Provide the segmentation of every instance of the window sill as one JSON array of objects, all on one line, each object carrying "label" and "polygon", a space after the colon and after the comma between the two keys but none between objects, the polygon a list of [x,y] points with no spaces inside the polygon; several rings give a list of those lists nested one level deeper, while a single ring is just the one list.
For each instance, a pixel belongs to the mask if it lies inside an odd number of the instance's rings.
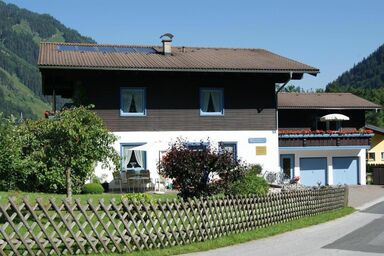
[{"label": "window sill", "polygon": [[200,116],[205,117],[220,116],[224,116],[224,112],[214,112],[208,113],[200,112]]},{"label": "window sill", "polygon": [[120,111],[120,117],[145,117],[147,116],[146,113],[136,113],[138,114],[134,113],[121,113]]}]

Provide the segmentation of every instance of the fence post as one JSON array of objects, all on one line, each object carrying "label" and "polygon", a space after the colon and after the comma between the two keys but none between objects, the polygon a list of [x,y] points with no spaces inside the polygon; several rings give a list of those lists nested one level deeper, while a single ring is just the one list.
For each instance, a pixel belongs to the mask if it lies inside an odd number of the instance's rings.
[{"label": "fence post", "polygon": [[344,206],[347,207],[348,207],[349,194],[349,190],[348,186],[345,186],[344,189]]}]

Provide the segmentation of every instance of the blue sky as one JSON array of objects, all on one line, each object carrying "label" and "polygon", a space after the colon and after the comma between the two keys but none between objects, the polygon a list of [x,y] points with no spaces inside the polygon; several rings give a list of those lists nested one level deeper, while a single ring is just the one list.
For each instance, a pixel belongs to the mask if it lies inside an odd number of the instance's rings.
[{"label": "blue sky", "polygon": [[92,37],[99,43],[134,44],[160,44],[159,36],[168,31],[175,35],[174,44],[182,46],[203,46],[264,48],[274,52],[319,68],[321,72],[317,77],[307,75],[300,81],[296,81],[292,83],[306,89],[321,88],[368,55],[384,43],[384,0],[333,0],[311,1],[292,0],[246,1],[239,0],[229,1],[222,0],[164,1],[90,0],[7,0],[6,2],[40,13],[47,13],[55,17],[68,27],[78,30],[81,34]]}]

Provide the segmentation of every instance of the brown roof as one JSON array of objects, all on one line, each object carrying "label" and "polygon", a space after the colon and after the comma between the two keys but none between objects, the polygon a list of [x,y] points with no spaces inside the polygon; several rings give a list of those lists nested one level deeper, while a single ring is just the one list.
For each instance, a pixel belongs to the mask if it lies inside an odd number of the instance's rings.
[{"label": "brown roof", "polygon": [[[158,46],[140,46],[110,45],[59,43],[44,42],[40,44],[38,63],[40,68],[74,68],[97,69],[149,70],[197,71],[244,72],[259,72],[278,73],[282,72],[305,73],[316,75],[319,71],[318,69],[267,51],[262,49],[217,48],[179,47],[172,47],[172,56],[166,56],[161,54],[162,48]],[[66,50],[58,50],[63,46],[113,47],[117,50],[112,52],[94,51]],[[118,50],[125,47],[133,47],[139,49],[152,49],[154,53],[132,52],[119,52]]]},{"label": "brown roof", "polygon": [[350,93],[285,93],[283,92],[278,94],[278,108],[281,109],[380,109],[381,106]]}]

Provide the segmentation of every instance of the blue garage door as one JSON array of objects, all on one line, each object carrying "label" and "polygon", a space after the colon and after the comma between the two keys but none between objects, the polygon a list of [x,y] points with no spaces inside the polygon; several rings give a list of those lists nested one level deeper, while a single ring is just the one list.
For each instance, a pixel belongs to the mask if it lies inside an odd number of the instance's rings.
[{"label": "blue garage door", "polygon": [[333,182],[335,185],[339,184],[343,184],[354,185],[358,184],[358,172],[359,174],[358,165],[358,158],[356,157],[334,157],[333,160],[333,178],[334,182]]},{"label": "blue garage door", "polygon": [[305,185],[310,186],[318,185],[320,183],[321,185],[325,185],[326,183],[327,158],[300,158],[300,168],[301,184]]}]

